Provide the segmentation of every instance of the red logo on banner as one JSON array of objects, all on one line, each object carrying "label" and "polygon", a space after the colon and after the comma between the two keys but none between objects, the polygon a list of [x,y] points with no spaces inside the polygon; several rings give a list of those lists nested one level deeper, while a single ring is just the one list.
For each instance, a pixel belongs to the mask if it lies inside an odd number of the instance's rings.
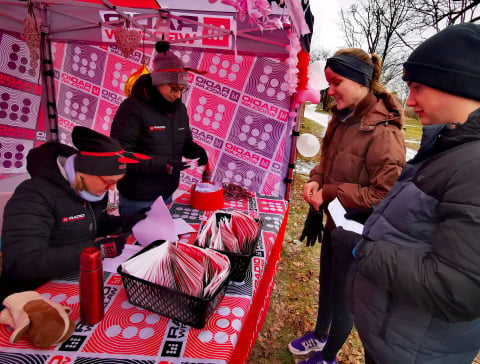
[{"label": "red logo on banner", "polygon": [[[229,35],[227,32],[226,34],[214,37],[206,38],[202,40],[202,44],[206,46],[211,46],[228,47],[229,43]],[[204,17],[204,23],[206,24],[225,29],[226,31],[230,30],[230,19],[218,18]],[[205,27],[203,29],[202,35],[213,35],[217,32],[215,30]]]}]

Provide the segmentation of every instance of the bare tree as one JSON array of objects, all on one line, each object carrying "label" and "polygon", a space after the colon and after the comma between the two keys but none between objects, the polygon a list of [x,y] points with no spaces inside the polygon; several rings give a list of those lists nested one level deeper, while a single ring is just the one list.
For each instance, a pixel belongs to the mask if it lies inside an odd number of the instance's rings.
[{"label": "bare tree", "polygon": [[438,31],[449,25],[465,22],[476,22],[480,21],[480,0],[416,0],[414,4],[414,9],[411,9],[420,17],[418,22],[421,27],[430,27]]},{"label": "bare tree", "polygon": [[383,61],[383,82],[392,87],[398,87],[398,80],[402,73],[402,64],[415,46],[424,39],[424,34],[432,33],[452,24],[463,22],[476,22],[480,20],[480,0],[360,0],[340,13],[345,42],[350,47],[356,47],[364,49],[370,53],[377,53]]}]

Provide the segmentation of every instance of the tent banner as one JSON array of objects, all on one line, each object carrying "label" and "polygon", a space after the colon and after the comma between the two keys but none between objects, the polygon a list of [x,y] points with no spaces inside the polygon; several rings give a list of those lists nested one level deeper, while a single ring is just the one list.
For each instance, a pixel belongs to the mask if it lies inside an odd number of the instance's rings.
[{"label": "tent banner", "polygon": [[[142,35],[146,44],[153,44],[159,39],[164,39],[174,42],[180,42],[181,45],[187,47],[196,47],[222,49],[233,49],[233,44],[231,34],[236,33],[236,23],[233,16],[229,15],[217,15],[197,13],[188,13],[174,12],[175,18],[148,17],[138,12],[124,12],[143,28],[136,27],[135,24],[130,24],[129,30],[137,31]],[[105,25],[114,22],[123,21],[117,12],[111,11],[99,10],[100,17],[102,21],[101,33],[102,35],[102,42],[109,43],[115,43],[115,28]],[[158,37],[152,40],[152,36]],[[218,37],[214,35],[218,33]]]},{"label": "tent banner", "polygon": [[[222,183],[232,183],[253,191],[272,196],[284,196],[286,189],[284,179],[287,174],[292,129],[294,122],[290,112],[291,103],[286,76],[288,67],[285,63],[273,58],[180,48],[172,46],[171,50],[189,67],[207,71],[204,75],[189,73],[189,87],[183,98],[190,116],[190,124],[194,139],[206,149],[214,169],[213,180]],[[52,42],[56,100],[58,115],[58,141],[71,145],[71,132],[74,126],[82,125],[108,135],[112,121],[119,105],[125,98],[124,88],[129,76],[139,69],[144,55],[149,69],[153,59],[153,49],[136,50],[127,60],[117,46],[95,46],[85,44]],[[32,70],[30,66],[29,50],[22,40],[6,33],[0,33],[0,177],[26,172],[26,155],[30,149],[46,141],[45,123],[41,104],[42,87],[39,83],[39,70]],[[192,184],[201,182],[202,167],[193,167],[182,172],[180,188],[188,191]]]}]

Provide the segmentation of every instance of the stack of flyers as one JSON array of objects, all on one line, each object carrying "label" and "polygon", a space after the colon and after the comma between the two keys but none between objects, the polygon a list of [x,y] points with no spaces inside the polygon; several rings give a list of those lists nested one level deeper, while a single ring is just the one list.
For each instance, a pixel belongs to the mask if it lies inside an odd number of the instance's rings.
[{"label": "stack of flyers", "polygon": [[216,212],[209,218],[197,237],[197,244],[201,247],[205,247],[221,251],[238,254],[248,254],[251,250],[252,246],[256,241],[260,228],[260,224],[251,217],[238,211],[226,212],[220,210]]},{"label": "stack of flyers", "polygon": [[196,297],[205,299],[209,298],[226,279],[230,270],[230,260],[225,256],[209,249],[201,249],[190,244],[178,242],[174,243],[167,242],[157,247],[153,248],[122,263],[122,270],[127,273],[135,277]]}]

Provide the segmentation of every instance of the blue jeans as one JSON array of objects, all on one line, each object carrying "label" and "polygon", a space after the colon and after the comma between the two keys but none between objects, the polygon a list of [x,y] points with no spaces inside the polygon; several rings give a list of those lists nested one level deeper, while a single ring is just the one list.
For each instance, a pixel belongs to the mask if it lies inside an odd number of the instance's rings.
[{"label": "blue jeans", "polygon": [[[130,216],[136,214],[139,210],[150,207],[156,201],[154,200],[147,201],[143,201],[131,200],[126,198],[119,192],[119,212],[121,216]],[[163,199],[166,205],[173,200],[173,195],[171,195]]]}]

